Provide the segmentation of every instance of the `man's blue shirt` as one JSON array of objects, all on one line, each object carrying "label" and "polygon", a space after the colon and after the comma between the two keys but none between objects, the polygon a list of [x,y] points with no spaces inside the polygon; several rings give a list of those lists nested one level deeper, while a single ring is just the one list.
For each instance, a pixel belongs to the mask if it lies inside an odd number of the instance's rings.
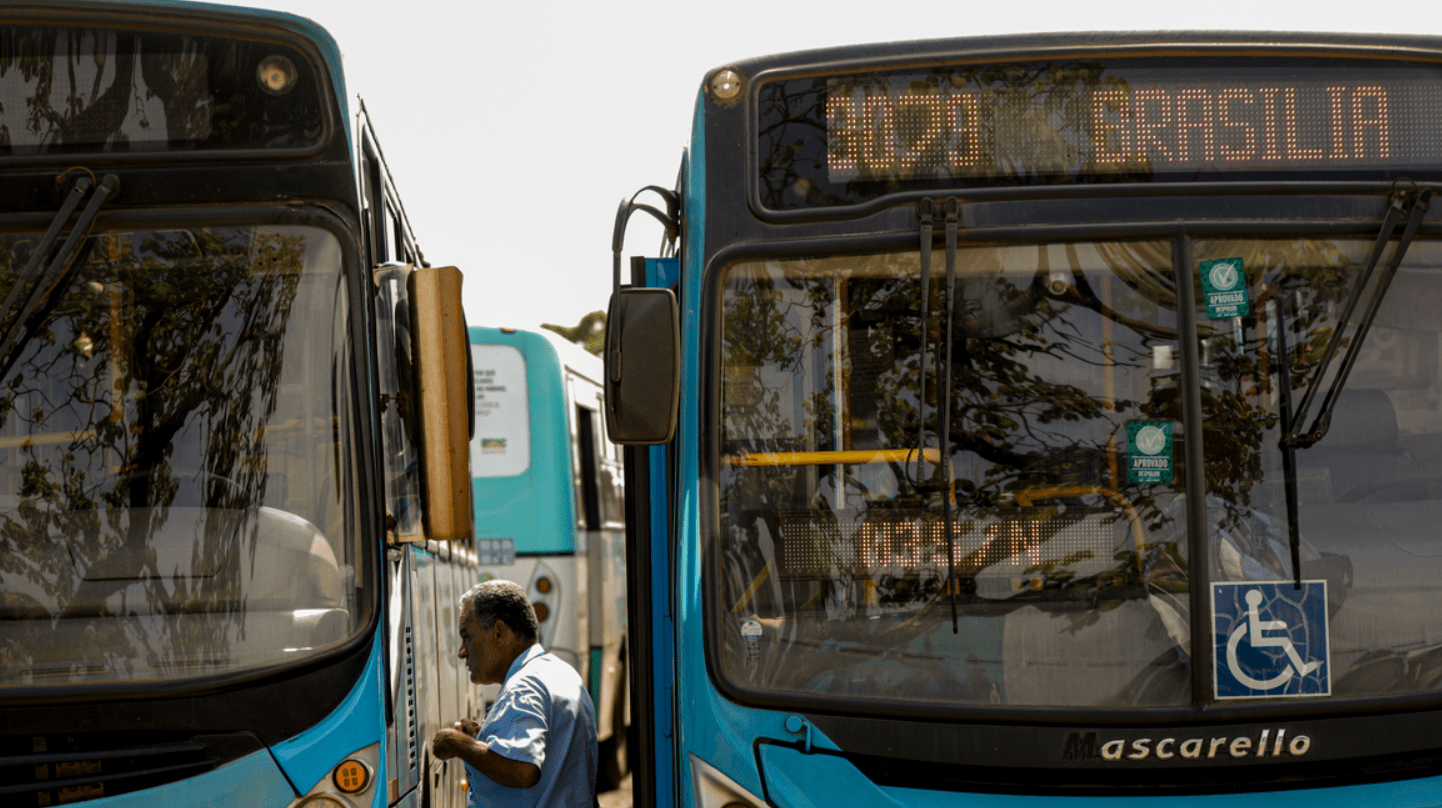
[{"label": "man's blue shirt", "polygon": [[491,706],[477,736],[494,753],[514,761],[532,763],[542,771],[536,786],[524,789],[501,786],[468,765],[469,808],[593,808],[596,804],[597,744],[593,703],[579,675],[571,666],[535,644],[515,660],[510,667],[496,702]]}]

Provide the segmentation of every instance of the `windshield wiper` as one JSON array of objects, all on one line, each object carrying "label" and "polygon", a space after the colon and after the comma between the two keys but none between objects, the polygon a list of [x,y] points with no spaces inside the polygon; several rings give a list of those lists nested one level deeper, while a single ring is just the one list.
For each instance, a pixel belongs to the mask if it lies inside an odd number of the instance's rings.
[{"label": "windshield wiper", "polygon": [[[1354,287],[1316,371],[1292,419],[1292,425],[1283,439],[1283,445],[1292,448],[1307,448],[1321,440],[1328,430],[1338,394],[1344,386],[1382,302],[1397,271],[1430,206],[1432,189],[1423,189],[1409,200],[1406,192],[1394,192],[1387,215],[1360,279]],[[1344,330],[1375,270],[1378,261],[1398,223],[1405,213],[1408,220],[1399,242],[1378,281],[1363,318],[1347,348],[1340,367],[1322,401],[1321,409],[1310,430],[1305,435],[1301,432],[1308,410],[1342,340]]]},{"label": "windshield wiper", "polygon": [[945,343],[945,352],[938,345],[937,356],[938,400],[937,409],[939,449],[935,478],[924,478],[926,434],[925,400],[928,332],[930,323],[929,296],[933,226],[932,201],[924,198],[919,205],[920,230],[921,344],[918,413],[917,478],[912,484],[920,491],[936,489],[942,494],[943,529],[948,552],[948,572],[946,585],[952,613],[953,633],[960,633],[956,601],[953,510],[955,489],[951,473],[949,432],[952,389],[952,332],[954,325],[955,289],[959,202],[949,197],[944,203],[946,256],[945,306],[944,325],[941,338]]},{"label": "windshield wiper", "polygon": [[1281,442],[1282,453],[1285,505],[1287,510],[1290,551],[1295,590],[1301,590],[1300,553],[1300,531],[1298,517],[1298,493],[1297,489],[1295,447],[1288,443],[1288,439],[1294,432],[1288,345],[1286,333],[1289,321],[1287,317],[1286,292],[1278,296],[1277,317],[1277,334],[1278,350],[1281,360],[1278,364],[1278,381],[1280,390],[1281,426],[1284,436]]},{"label": "windshield wiper", "polygon": [[[1290,358],[1285,333],[1288,322],[1285,293],[1278,297],[1279,384],[1281,388],[1283,473],[1294,588],[1301,590],[1300,536],[1295,451],[1313,446],[1326,435],[1339,393],[1343,388],[1389,287],[1430,205],[1432,189],[1422,189],[1409,199],[1406,191],[1395,192],[1368,261],[1339,318],[1332,337],[1301,402],[1294,413],[1291,403]],[[1330,387],[1322,400],[1321,409],[1310,430],[1302,432],[1308,410],[1342,339],[1342,334],[1374,272],[1381,255],[1404,214],[1408,220],[1396,248],[1381,275],[1362,320],[1354,334]]]},{"label": "windshield wiper", "polygon": [[[0,327],[4,328],[0,343],[0,356],[3,360],[0,378],[7,376],[15,358],[11,356],[22,330],[38,305],[57,289],[68,275],[80,245],[89,234],[96,216],[108,197],[118,189],[119,179],[115,174],[107,174],[99,184],[64,243],[43,272],[39,272],[41,265],[49,254],[59,233],[81,200],[94,184],[93,177],[81,177],[72,187],[46,234],[17,278],[0,309]],[[17,313],[15,307],[22,292],[28,285],[31,293]]]},{"label": "windshield wiper", "polygon": [[940,455],[939,475],[943,484],[942,501],[944,529],[948,552],[948,575],[947,581],[954,635],[959,633],[956,597],[953,509],[955,487],[952,477],[951,449],[949,432],[952,394],[952,356],[956,285],[956,269],[959,202],[954,198],[948,198],[945,203],[946,277],[945,329],[942,336],[945,341],[945,355],[938,373],[938,407]]}]

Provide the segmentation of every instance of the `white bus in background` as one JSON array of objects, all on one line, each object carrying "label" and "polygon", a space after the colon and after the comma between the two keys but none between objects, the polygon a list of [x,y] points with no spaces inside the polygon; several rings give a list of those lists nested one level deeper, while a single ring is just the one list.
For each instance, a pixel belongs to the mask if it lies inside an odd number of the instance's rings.
[{"label": "white bus in background", "polygon": [[476,418],[471,461],[480,579],[504,578],[524,586],[540,619],[541,645],[573,665],[586,682],[596,707],[602,789],[618,784],[627,772],[628,711],[625,663],[626,607],[623,480],[619,448],[604,439],[600,358],[553,334],[512,329],[473,327],[469,329],[474,375]]}]

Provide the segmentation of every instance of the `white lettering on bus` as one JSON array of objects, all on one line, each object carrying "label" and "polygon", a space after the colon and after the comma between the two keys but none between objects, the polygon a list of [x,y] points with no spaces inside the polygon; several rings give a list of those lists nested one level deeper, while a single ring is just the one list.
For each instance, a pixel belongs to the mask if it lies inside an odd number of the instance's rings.
[{"label": "white lettering on bus", "polygon": [[[1153,742],[1151,738],[1115,739],[1102,743],[1099,749],[1100,757],[1106,761],[1143,760],[1152,756],[1164,760],[1178,757],[1188,760],[1202,759],[1203,747],[1208,745],[1208,739],[1200,737],[1190,738],[1179,742],[1176,738],[1169,737]],[[1239,759],[1249,757],[1279,757],[1284,753],[1283,739],[1286,734],[1285,729],[1278,729],[1273,737],[1271,729],[1263,729],[1259,736],[1211,737],[1206,758],[1216,758],[1221,753],[1232,758]],[[1310,751],[1311,739],[1304,735],[1296,735],[1284,749],[1294,757],[1304,756]],[[1268,752],[1268,740],[1275,736],[1275,746]]]}]

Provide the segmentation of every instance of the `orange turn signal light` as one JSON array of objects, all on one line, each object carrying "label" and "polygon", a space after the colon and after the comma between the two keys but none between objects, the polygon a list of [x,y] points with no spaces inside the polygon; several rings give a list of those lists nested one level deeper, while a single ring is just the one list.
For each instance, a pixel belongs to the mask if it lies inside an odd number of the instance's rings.
[{"label": "orange turn signal light", "polygon": [[347,794],[354,794],[364,791],[370,784],[371,773],[364,763],[353,759],[347,759],[337,766],[333,773],[333,782],[338,790]]}]

